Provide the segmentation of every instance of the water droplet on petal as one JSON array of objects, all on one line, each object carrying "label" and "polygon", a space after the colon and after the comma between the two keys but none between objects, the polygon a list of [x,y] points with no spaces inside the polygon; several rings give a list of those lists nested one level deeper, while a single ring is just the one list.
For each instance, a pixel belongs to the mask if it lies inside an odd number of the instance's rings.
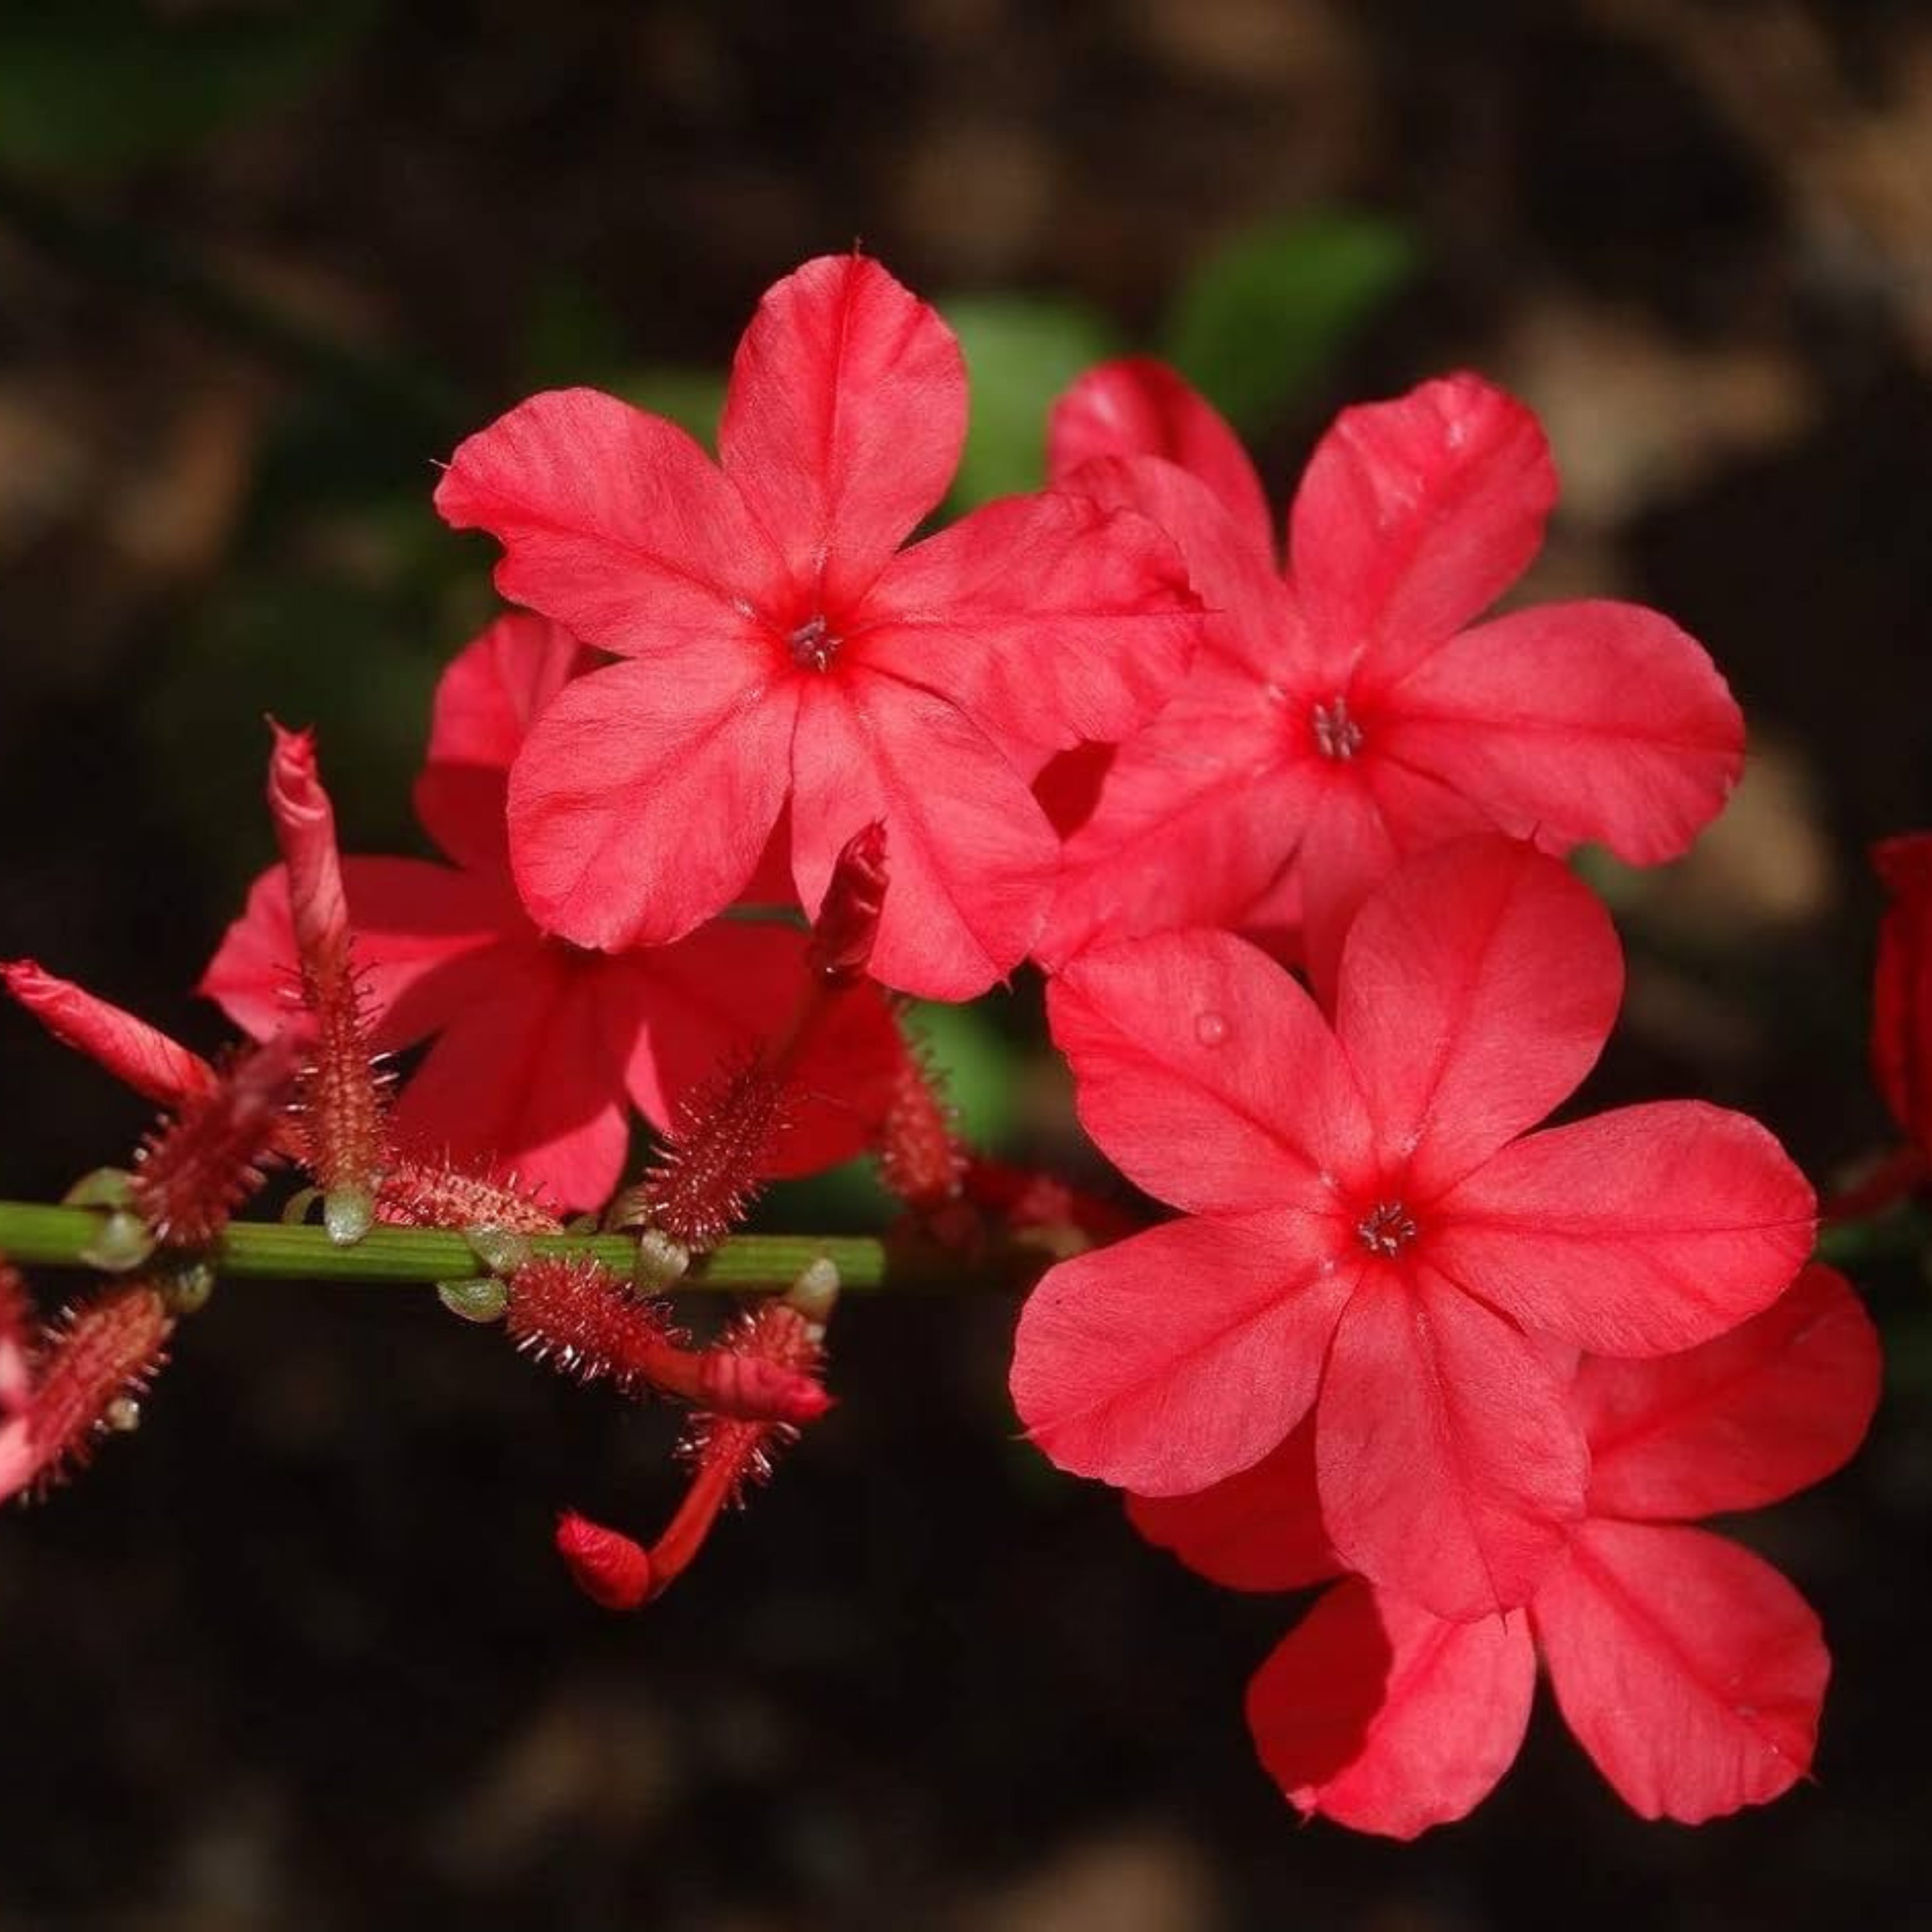
[{"label": "water droplet on petal", "polygon": [[1227,1035],[1227,1023],[1223,1016],[1214,1011],[1204,1011],[1196,1015],[1194,1024],[1196,1039],[1202,1046],[1214,1047],[1222,1043]]}]

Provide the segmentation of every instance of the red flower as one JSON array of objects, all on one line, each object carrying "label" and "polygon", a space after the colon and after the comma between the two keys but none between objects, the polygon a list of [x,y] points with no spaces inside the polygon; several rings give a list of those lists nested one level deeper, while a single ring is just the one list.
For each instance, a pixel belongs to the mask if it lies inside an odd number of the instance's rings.
[{"label": "red flower", "polygon": [[1874,846],[1872,860],[1891,897],[1880,926],[1870,1048],[1874,1071],[1887,1104],[1900,1127],[1921,1149],[1932,1150],[1932,833],[1900,835]]},{"label": "red flower", "polygon": [[[679,1102],[731,1058],[782,1026],[808,992],[806,934],[774,925],[719,924],[672,946],[610,955],[586,952],[544,936],[520,904],[508,868],[503,822],[506,774],[532,718],[564,686],[586,656],[565,632],[539,619],[518,614],[498,620],[451,664],[437,692],[428,764],[416,786],[418,814],[454,867],[409,859],[347,858],[342,867],[376,1047],[392,1051],[434,1034],[436,1040],[398,1101],[393,1124],[406,1147],[517,1170],[569,1208],[600,1205],[614,1191],[626,1158],[630,1100],[660,1130],[672,1126]],[[858,1151],[885,1114],[901,1053],[896,1026],[874,989],[850,994],[814,1036],[796,1071],[800,1105],[772,1154],[776,1172],[805,1172]],[[295,956],[284,868],[261,878],[204,977],[202,988],[244,1029],[265,1037],[286,1019]]]},{"label": "red flower", "polygon": [[1033,1437],[1060,1466],[1153,1495],[1192,1492],[1259,1461],[1318,1403],[1316,1446],[1324,1517],[1346,1564],[1446,1617],[1473,1618],[1527,1600],[1583,1508],[1586,1457],[1561,1372],[1538,1336],[1616,1355],[1660,1354],[1702,1342],[1768,1305],[1803,1262],[1813,1238],[1812,1191],[1768,1132],[1744,1117],[1694,1102],[1639,1106],[1526,1135],[1589,1070],[1614,1020],[1622,978],[1616,936],[1598,902],[1556,861],[1519,843],[1484,836],[1439,848],[1407,865],[1364,904],[1345,946],[1334,1028],[1294,980],[1246,943],[1221,933],[1164,934],[1084,954],[1049,988],[1051,1024],[1075,1072],[1082,1123],[1130,1178],[1188,1216],[1054,1268],[1032,1293],[1018,1333],[1012,1393]]},{"label": "red flower", "polygon": [[436,494],[444,517],[502,541],[499,588],[628,662],[598,670],[561,692],[532,732],[509,787],[510,836],[518,884],[538,923],[582,945],[610,948],[678,939],[736,897],[788,804],[792,869],[802,902],[815,910],[842,846],[870,820],[886,825],[893,874],[872,968],[886,983],[933,998],[966,998],[1004,976],[1030,948],[1051,893],[1058,842],[1026,782],[1046,749],[1121,736],[1154,710],[1184,670],[1199,623],[1171,544],[1147,523],[1078,498],[1046,496],[997,502],[908,549],[898,546],[939,501],[958,463],[967,411],[964,369],[951,332],[875,262],[855,256],[813,260],[770,290],[736,352],[715,464],[674,425],[588,389],[538,394],[460,446]]},{"label": "red flower", "polygon": [[1109,364],[1083,378],[1055,409],[1052,441],[1054,480],[1107,504],[1142,509],[1179,542],[1196,586],[1215,612],[1197,668],[1180,695],[1114,756],[1088,817],[1068,839],[1062,886],[1039,955],[1055,965],[1092,940],[1195,925],[1276,926],[1279,893],[1300,916],[1308,961],[1325,996],[1349,918],[1368,891],[1405,856],[1470,830],[1496,828],[1558,851],[1592,840],[1640,864],[1677,855],[1720,808],[1741,770],[1743,728],[1736,707],[1702,649],[1659,613],[1601,601],[1537,606],[1466,629],[1534,557],[1557,487],[1544,436],[1527,409],[1473,375],[1429,382],[1399,400],[1347,410],[1316,448],[1290,512],[1288,578],[1277,572],[1268,508],[1253,471],[1228,428],[1178,377],[1154,362]]},{"label": "red flower", "polygon": [[[1467,1814],[1514,1759],[1527,1720],[1539,1646],[1568,1724],[1621,1796],[1642,1815],[1694,1822],[1778,1796],[1808,1768],[1828,1664],[1814,1615],[1779,1572],[1734,1544],[1680,1524],[1684,1519],[1762,1506],[1822,1480],[1846,1461],[1863,1437],[1878,1395],[1880,1356],[1874,1328],[1841,1276],[1813,1265],[1769,1311],[1688,1354],[1640,1363],[1586,1358],[1571,1391],[1594,1457],[1587,1517],[1521,1617],[1449,1623],[1355,1578],[1326,1595],[1263,1665],[1249,1688],[1248,1718],[1262,1762],[1302,1814],[1402,1838]],[[1299,1588],[1336,1573],[1318,1512],[1310,1429],[1305,1425],[1263,1464],[1196,1496],[1130,1502],[1141,1532],[1216,1581],[1244,1590]]]}]

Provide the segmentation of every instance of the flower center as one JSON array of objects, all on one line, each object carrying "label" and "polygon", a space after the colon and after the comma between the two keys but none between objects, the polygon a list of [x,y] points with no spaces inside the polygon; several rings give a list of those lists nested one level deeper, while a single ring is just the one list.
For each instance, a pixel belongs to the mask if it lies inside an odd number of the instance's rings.
[{"label": "flower center", "polygon": [[789,633],[786,641],[793,663],[801,670],[827,670],[837,653],[842,640],[831,632],[826,618],[822,613],[814,613]]},{"label": "flower center", "polygon": [[1325,703],[1316,706],[1311,716],[1311,725],[1317,748],[1322,755],[1333,760],[1346,761],[1355,757],[1364,742],[1363,728],[1351,717],[1345,698],[1338,693]]},{"label": "flower center", "polygon": [[1418,1231],[1415,1221],[1400,1200],[1384,1200],[1376,1204],[1358,1225],[1357,1234],[1364,1247],[1374,1255],[1392,1258],[1414,1238]]}]

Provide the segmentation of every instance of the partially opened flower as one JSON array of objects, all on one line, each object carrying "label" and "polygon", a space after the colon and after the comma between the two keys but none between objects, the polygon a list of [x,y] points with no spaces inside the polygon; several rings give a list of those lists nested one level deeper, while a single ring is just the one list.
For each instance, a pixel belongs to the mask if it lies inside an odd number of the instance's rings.
[{"label": "partially opened flower", "polygon": [[[1637,1363],[1586,1358],[1571,1394],[1594,1457],[1587,1516],[1523,1613],[1473,1623],[1448,1622],[1355,1577],[1325,1595],[1259,1669],[1248,1691],[1248,1718],[1262,1761],[1302,1814],[1401,1838],[1465,1814],[1492,1788],[1515,1757],[1528,1716],[1539,1649],[1566,1722],[1612,1785],[1642,1815],[1695,1822],[1779,1796],[1809,1768],[1829,1665],[1815,1615],[1778,1571],[1735,1543],[1682,1525],[1685,1519],[1765,1505],[1822,1480],[1848,1460],[1864,1436],[1879,1392],[1880,1354],[1875,1330],[1841,1276],[1813,1265],[1773,1307],[1726,1336],[1684,1354]],[[1256,1468],[1196,1496],[1131,1501],[1130,1514],[1142,1533],[1213,1580],[1242,1590],[1298,1588],[1338,1574],[1322,1527],[1308,1426]]]},{"label": "partially opened flower", "polygon": [[[588,659],[568,634],[538,618],[519,614],[498,620],[452,662],[437,689],[428,760],[416,786],[418,814],[453,865],[400,858],[347,858],[342,864],[362,987],[378,1048],[390,1051],[436,1036],[397,1102],[392,1124],[406,1148],[517,1171],[568,1208],[599,1206],[616,1187],[626,1156],[632,1102],[660,1130],[674,1124],[680,1100],[786,1024],[808,989],[806,934],[776,924],[719,923],[672,946],[607,955],[544,936],[522,907],[509,872],[503,820],[507,772],[532,722]],[[808,1172],[865,1146],[888,1106],[902,1051],[893,1019],[874,989],[861,987],[842,1000],[802,1052],[792,1082],[796,1102],[772,1147],[774,1172]],[[295,960],[284,871],[278,866],[260,878],[206,974],[202,986],[243,1028],[265,1036],[286,1018]]]},{"label": "partially opened flower", "polygon": [[1052,967],[1095,940],[1198,924],[1274,926],[1281,894],[1293,903],[1316,986],[1328,993],[1347,922],[1366,893],[1406,856],[1474,830],[1497,829],[1558,851],[1592,840],[1640,864],[1677,855],[1720,808],[1742,767],[1742,722],[1724,682],[1699,645],[1655,610],[1602,600],[1534,606],[1468,628],[1517,578],[1537,551],[1557,488],[1545,438],[1528,410],[1474,375],[1430,381],[1397,400],[1346,410],[1316,449],[1290,512],[1286,578],[1282,575],[1261,486],[1230,430],[1177,376],[1155,363],[1106,364],[1078,382],[1055,410],[1052,461],[1056,483],[1146,514],[1174,536],[1214,616],[1196,670],[1178,698],[1113,758],[1084,820],[1068,840],[1062,884],[1039,956]]},{"label": "partially opened flower", "polygon": [[942,497],[961,454],[968,396],[958,344],[939,318],[872,261],[856,256],[814,260],[769,291],[736,352],[715,463],[671,423],[588,389],[538,394],[460,446],[436,494],[444,517],[501,539],[500,590],[626,662],[597,670],[557,694],[518,755],[508,794],[511,843],[518,884],[538,924],[581,946],[612,949],[679,939],[738,897],[783,813],[798,895],[815,912],[841,847],[865,824],[883,820],[893,851],[893,881],[872,964],[886,984],[935,998],[962,999],[986,989],[1027,954],[1046,914],[1059,845],[1027,782],[1048,749],[1121,736],[1153,712],[1184,670],[1199,623],[1173,545],[1143,519],[1078,497],[1042,496],[994,502],[921,543],[900,547]]},{"label": "partially opened flower", "polygon": [[1346,941],[1333,1028],[1294,978],[1239,938],[1202,932],[1160,935],[1084,954],[1048,989],[1053,1036],[1072,1064],[1082,1124],[1130,1178],[1187,1216],[1055,1267],[1032,1293],[1016,1336],[1012,1394],[1033,1438],[1060,1466],[1151,1495],[1196,1491],[1258,1462],[1315,1408],[1315,1451],[1327,1531],[1347,1565],[1448,1618],[1476,1618],[1528,1598],[1583,1510],[1587,1459],[1562,1369],[1547,1342],[1636,1357],[1695,1346],[1767,1306],[1801,1266],[1813,1239],[1812,1191],[1768,1132],[1742,1115],[1693,1102],[1636,1106],[1528,1134],[1593,1064],[1616,1015],[1622,979],[1618,943],[1599,902],[1558,861],[1492,836],[1456,842],[1410,862],[1365,903]]}]

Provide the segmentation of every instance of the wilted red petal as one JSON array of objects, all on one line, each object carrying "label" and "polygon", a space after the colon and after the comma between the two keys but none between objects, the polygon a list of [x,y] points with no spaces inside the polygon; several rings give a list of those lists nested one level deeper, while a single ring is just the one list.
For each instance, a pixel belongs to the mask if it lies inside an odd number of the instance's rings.
[{"label": "wilted red petal", "polygon": [[1784,1289],[1810,1253],[1815,1234],[1815,1200],[1809,1185],[1772,1134],[1748,1117],[1696,1102],[1673,1102],[1622,1108],[1528,1136],[1504,1149],[1436,1203],[1431,1212],[1431,1258],[1467,1288],[1520,1322],[1603,1354],[1659,1355],[1697,1346],[1768,1307]]},{"label": "wilted red petal", "polygon": [[1599,842],[1633,863],[1649,864],[1678,856],[1721,808],[1742,770],[1744,722],[1725,683],[1700,646],[1660,614],[1632,604],[1586,602],[1535,606],[1462,634],[1438,650],[1390,696],[1376,743],[1392,760],[1432,773],[1482,803],[1498,824],[1551,846]]},{"label": "wilted red petal", "polygon": [[798,713],[796,790],[792,806],[795,875],[802,902],[815,912],[845,841],[867,821],[884,821],[893,854],[892,874],[870,964],[881,983],[920,997],[956,1000],[975,996],[1007,974],[1029,951],[1046,910],[1059,844],[1024,782],[988,739],[951,704],[924,690],[882,676],[807,683]]},{"label": "wilted red petal", "polygon": [[440,680],[434,697],[428,760],[415,784],[413,799],[418,818],[446,854],[465,868],[502,872],[508,870],[505,800],[508,771],[530,728],[566,682],[598,662],[566,629],[531,612],[512,612],[497,619],[451,662]]},{"label": "wilted red petal", "polygon": [[669,422],[592,389],[546,392],[528,400],[460,446],[436,491],[436,508],[454,527],[485,529],[506,546],[495,580],[506,600],[531,606],[602,649],[659,661],[698,646],[721,653],[764,650],[766,640],[744,607],[782,581],[782,559],[730,482],[689,436]]},{"label": "wilted red petal", "polygon": [[1425,1196],[1456,1181],[1568,1096],[1594,1062],[1615,1019],[1624,983],[1621,952],[1609,917],[1595,896],[1558,862],[1510,840],[1481,838],[1454,842],[1412,860],[1364,903],[1344,946],[1335,1030],[1366,1096],[1384,1161],[1407,1163],[1406,1189]]},{"label": "wilted red petal", "polygon": [[1317,447],[1294,500],[1290,517],[1290,578],[1316,630],[1323,669],[1340,677],[1359,659],[1384,686],[1400,678],[1509,587],[1535,554],[1558,488],[1546,440],[1533,415],[1520,403],[1476,376],[1464,374],[1425,382],[1400,398],[1345,410]]},{"label": "wilted red petal", "polygon": [[892,550],[942,497],[957,466],[967,425],[967,374],[956,339],[940,317],[874,261],[856,254],[811,260],[767,291],[737,348],[718,436],[722,465],[785,560],[794,582],[836,604],[862,593]]},{"label": "wilted red petal", "polygon": [[1094,459],[1142,456],[1162,458],[1199,479],[1223,507],[1248,545],[1262,557],[1272,550],[1272,522],[1262,484],[1239,440],[1223,418],[1174,370],[1151,357],[1132,357],[1103,364],[1082,376],[1054,403],[1048,422],[1048,460],[1052,480],[1057,487],[1068,487],[1076,472]]},{"label": "wilted red petal", "polygon": [[1129,1518],[1142,1536],[1216,1583],[1235,1589],[1268,1592],[1300,1588],[1337,1574],[1342,1566],[1330,1546],[1320,1514],[1314,1458],[1315,1430],[1312,1417],[1299,1424],[1280,1447],[1250,1468],[1197,1492],[1166,1498],[1130,1495],[1126,1499]]},{"label": "wilted red petal", "polygon": [[1495,1315],[1419,1263],[1403,1271],[1375,1268],[1340,1319],[1326,1368],[1316,1420],[1316,1454],[1322,1514],[1345,1565],[1445,1618],[1472,1620],[1528,1602],[1583,1511],[1588,1457],[1562,1384],[1532,1343]]},{"label": "wilted red petal", "polygon": [[1081,1120],[1109,1157],[1148,1192],[1189,1210],[1241,1211],[1291,1205],[1312,1214],[1342,1213],[1336,1192],[1363,1179],[1369,1154],[1368,1120],[1361,1097],[1322,1017],[1296,981],[1256,948],[1227,934],[1196,932],[1155,936],[1085,953],[1049,985],[1048,1016],[1054,1042],[1073,1066]]},{"label": "wilted red petal", "polygon": [[864,601],[860,631],[845,648],[870,670],[944,692],[1001,746],[1066,748],[1084,740],[1118,740],[1154,714],[1179,686],[1202,632],[1199,607],[1173,541],[1143,517],[1071,495],[1040,495],[997,500],[893,559]]},{"label": "wilted red petal", "polygon": [[1643,1519],[1686,1519],[1763,1506],[1824,1479],[1848,1460],[1862,1439],[1878,1399],[1882,1367],[1877,1334],[1855,1293],[1834,1269],[1814,1264],[1765,1312],[1695,1349],[1658,1359],[1631,1361],[1591,1357],[1580,1367],[1572,1396],[1592,1452],[1590,1509],[1596,1515]]},{"label": "wilted red petal", "polygon": [[1052,1268],[1030,1294],[1019,1320],[1010,1384],[1016,1408],[1036,1443],[1059,1467],[1150,1496],[1196,1491],[1252,1465],[1286,1437],[1312,1402],[1328,1340],[1355,1277],[1330,1260],[1317,1226],[1291,1212],[1172,1222]]},{"label": "wilted red petal", "polygon": [[1695,1823],[1778,1796],[1808,1770],[1830,1664],[1816,1617],[1792,1586],[1762,1559],[1723,1538],[1693,1529],[1593,1520],[1578,1533],[1570,1556],[1538,1592],[1532,1620],[1568,1724],[1618,1793],[1641,1815]]},{"label": "wilted red petal", "polygon": [[1257,1672],[1247,1694],[1247,1718],[1262,1764],[1304,1816],[1320,1815],[1349,1828],[1404,1840],[1467,1814],[1492,1790],[1518,1754],[1535,1688],[1535,1659],[1524,1616],[1447,1622],[1354,1578],[1326,1594]]},{"label": "wilted red petal", "polygon": [[676,940],[730,904],[751,875],[784,800],[790,780],[796,686],[764,681],[754,656],[724,650],[662,651],[645,662],[608,667],[566,686],[534,728],[512,772],[508,812],[518,886],[537,923],[584,946],[611,950]]}]

